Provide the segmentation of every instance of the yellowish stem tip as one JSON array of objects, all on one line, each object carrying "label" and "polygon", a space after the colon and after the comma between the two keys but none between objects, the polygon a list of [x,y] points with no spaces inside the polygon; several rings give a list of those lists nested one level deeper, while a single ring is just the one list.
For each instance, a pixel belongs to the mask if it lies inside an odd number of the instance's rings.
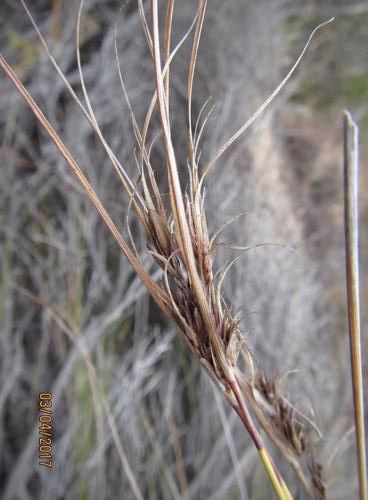
[{"label": "yellowish stem tip", "polygon": [[265,449],[263,448],[258,451],[261,459],[267,474],[271,481],[274,488],[276,494],[279,500],[292,500],[292,496],[284,481],[279,479],[276,474],[275,470],[267,453]]}]

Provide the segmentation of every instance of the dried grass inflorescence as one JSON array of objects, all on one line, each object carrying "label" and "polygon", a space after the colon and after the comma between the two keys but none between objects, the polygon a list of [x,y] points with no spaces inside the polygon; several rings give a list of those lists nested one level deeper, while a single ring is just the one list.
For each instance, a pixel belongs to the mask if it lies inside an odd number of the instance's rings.
[{"label": "dried grass inflorescence", "polygon": [[[207,0],[199,0],[198,10],[191,28],[175,48],[171,49],[171,35],[175,0],[168,0],[163,33],[163,46],[161,48],[158,6],[157,0],[151,0],[151,22],[147,21],[143,2],[139,0],[138,4],[143,28],[152,60],[155,77],[155,90],[141,130],[138,125],[121,74],[117,49],[116,56],[121,84],[128,106],[139,152],[136,160],[140,176],[139,186],[135,186],[107,144],[99,127],[90,102],[84,81],[79,52],[77,57],[86,108],[78,99],[53,59],[53,63],[99,138],[113,164],[130,199],[130,205],[144,228],[148,241],[148,251],[162,270],[161,278],[158,283],[146,269],[129,230],[130,244],[123,237],[80,168],[46,118],[3,58],[0,61],[2,67],[28,103],[82,185],[99,212],[133,268],[163,312],[178,325],[194,354],[240,417],[256,447],[262,462],[279,498],[288,499],[292,497],[281,475],[273,462],[248,410],[249,403],[262,427],[292,466],[310,497],[315,496],[314,490],[322,491],[321,468],[316,466],[312,468],[312,485],[306,478],[298,459],[301,454],[311,446],[307,440],[304,427],[294,409],[280,394],[278,379],[254,371],[253,363],[240,329],[238,316],[232,314],[221,293],[221,285],[229,267],[215,272],[213,268],[216,251],[215,236],[211,238],[208,232],[205,209],[204,180],[211,167],[251,124],[275,97],[297,66],[309,43],[310,39],[287,76],[254,115],[224,144],[207,164],[200,168],[198,148],[204,125],[193,129],[191,107],[194,76],[199,46],[207,5]],[[188,105],[188,156],[187,161],[189,180],[187,190],[182,189],[182,174],[178,165],[185,162],[177,158],[171,135],[170,108],[170,65],[177,52],[192,31],[194,32],[188,71],[187,93]],[[146,145],[155,112],[158,116],[164,156],[163,161],[166,166],[169,203],[165,207],[155,175],[155,169],[151,161],[151,148]],[[243,353],[249,370],[245,377],[237,367],[238,354]],[[83,4],[82,0],[78,17],[77,42],[79,46],[79,28]]]},{"label": "dried grass inflorescence", "polygon": [[300,479],[305,485],[306,489],[316,498],[322,499],[326,497],[326,487],[323,477],[323,465],[316,460],[313,443],[310,436],[311,432],[311,422],[304,417],[302,413],[293,406],[280,391],[280,377],[276,375],[270,376],[260,370],[254,375],[253,388],[253,393],[260,409],[262,409],[265,418],[271,423],[271,428],[266,427],[274,441],[279,441],[279,449],[290,463],[294,463],[296,472],[300,473],[301,471],[295,461],[307,452],[309,455],[309,472],[312,490],[306,480],[304,474],[300,474]]},{"label": "dried grass inflorescence", "polygon": [[[145,178],[145,174],[142,174],[142,182],[144,186],[143,197],[146,203],[145,218],[145,226],[148,232],[148,250],[163,271],[161,283],[162,288],[170,297],[167,307],[167,313],[178,326],[188,342],[192,350],[215,381],[230,394],[231,389],[228,383],[228,372],[235,367],[243,339],[239,327],[239,320],[231,314],[221,294],[221,284],[226,272],[214,276],[213,267],[215,249],[211,247],[204,208],[204,197],[200,191],[198,179],[192,177],[191,188],[184,196],[186,221],[187,221],[195,267],[198,272],[208,316],[211,320],[212,336],[218,340],[214,345],[208,331],[208,327],[201,311],[201,306],[193,287],[190,273],[186,267],[186,263],[176,237],[174,223],[170,223],[154,177],[153,171],[149,165],[151,186],[154,193],[150,193]],[[197,168],[193,173],[196,177]]]},{"label": "dried grass inflorescence", "polygon": [[299,456],[311,447],[306,432],[306,428],[304,424],[296,414],[295,408],[281,395],[279,387],[279,379],[275,376],[271,377],[262,372],[258,372],[255,377],[254,385],[254,389],[260,393],[268,404],[269,417],[274,427],[285,440],[295,454]]}]

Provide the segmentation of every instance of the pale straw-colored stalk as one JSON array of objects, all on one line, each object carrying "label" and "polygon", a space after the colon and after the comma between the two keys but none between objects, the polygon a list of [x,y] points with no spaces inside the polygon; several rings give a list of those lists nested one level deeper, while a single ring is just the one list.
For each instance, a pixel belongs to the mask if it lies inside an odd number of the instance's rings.
[{"label": "pale straw-colored stalk", "polygon": [[350,362],[351,368],[354,408],[358,468],[360,495],[360,500],[367,500],[367,476],[365,442],[364,406],[363,393],[362,360],[361,351],[359,277],[359,260],[358,243],[359,231],[358,208],[358,164],[359,160],[358,135],[358,128],[348,111],[344,111],[344,198],[346,262],[347,304],[348,308],[350,351],[351,358]]}]

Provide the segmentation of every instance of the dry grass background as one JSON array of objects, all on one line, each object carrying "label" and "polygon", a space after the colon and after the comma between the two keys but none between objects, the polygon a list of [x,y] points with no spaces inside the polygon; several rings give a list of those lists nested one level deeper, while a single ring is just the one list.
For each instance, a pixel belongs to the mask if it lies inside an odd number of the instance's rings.
[{"label": "dry grass background", "polygon": [[[1,303],[0,482],[4,498],[109,498],[134,498],[127,476],[127,461],[146,499],[187,498],[196,499],[271,498],[271,492],[254,451],[242,427],[190,354],[172,325],[164,321],[52,145],[46,139],[31,114],[4,78],[0,81],[1,137],[0,203],[1,225]],[[220,239],[246,247],[265,242],[285,244],[297,250],[297,255],[286,248],[265,245],[244,253],[225,281],[225,296],[245,314],[242,325],[258,365],[270,372],[290,373],[283,378],[283,390],[316,422],[324,438],[315,437],[317,453],[325,465],[329,498],[340,499],[357,496],[346,324],[342,220],[340,120],[343,106],[353,108],[361,119],[363,140],[367,137],[365,87],[356,77],[366,72],[362,42],[367,13],[356,14],[336,2],[298,6],[279,0],[250,2],[210,2],[200,51],[193,106],[196,114],[210,94],[216,107],[206,129],[202,148],[205,159],[261,104],[285,73],[285,69],[303,44],[310,27],[336,12],[341,16],[315,40],[297,75],[272,107],[216,166],[207,182],[207,211],[211,232],[234,215],[245,213],[224,230]],[[82,56],[87,86],[99,124],[113,150],[135,177],[134,140],[114,61],[114,22],[125,80],[137,117],[142,120],[153,89],[152,72],[134,1],[121,8],[118,2],[88,1],[82,25]],[[21,5],[6,0],[0,8],[2,50],[81,164],[112,215],[124,232],[128,205],[104,152],[51,66]],[[75,25],[78,3],[46,0],[29,4],[56,58],[75,89],[80,92],[75,53]],[[54,395],[54,470],[39,470],[37,454],[38,392],[51,391]],[[184,49],[173,65],[173,131],[176,148],[185,150],[186,107],[183,83],[188,55]],[[177,4],[174,39],[184,32],[192,20],[195,1]],[[109,406],[123,450],[119,446],[96,393],[97,382]],[[366,175],[362,167],[362,221],[367,214]],[[218,253],[219,265],[234,257],[234,251],[224,248]],[[132,229],[143,250],[146,239],[132,218]],[[362,233],[363,273],[367,266],[367,232]],[[294,477],[280,462],[279,466],[292,486]],[[363,286],[363,306],[368,292]]]}]

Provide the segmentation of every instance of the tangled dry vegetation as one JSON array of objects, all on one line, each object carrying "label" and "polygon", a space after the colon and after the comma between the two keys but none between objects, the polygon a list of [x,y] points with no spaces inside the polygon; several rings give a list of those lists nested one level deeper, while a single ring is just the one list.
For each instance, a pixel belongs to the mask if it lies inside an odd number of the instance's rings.
[{"label": "tangled dry vegetation", "polygon": [[[25,83],[30,74],[29,95],[13,75],[13,80],[80,183],[69,174],[61,157],[43,136],[35,121],[5,83],[1,98],[7,118],[3,125],[1,202],[4,215],[2,296],[6,298],[2,312],[4,326],[2,364],[2,455],[5,498],[49,497],[52,492],[62,498],[134,498],[270,498],[272,485],[279,498],[303,497],[322,498],[342,498],[356,489],[354,465],[346,459],[352,455],[350,386],[339,382],[347,378],[348,362],[341,366],[340,358],[347,348],[343,340],[335,341],[318,264],[310,258],[300,211],[275,127],[276,105],[248,131],[249,121],[235,132],[246,116],[254,116],[280,81],[281,68],[274,64],[285,51],[280,33],[288,13],[283,1],[275,0],[264,17],[265,2],[187,2],[179,5],[169,0],[161,10],[155,0],[149,5],[128,3],[123,8],[91,1],[83,7],[54,1],[52,10],[36,19],[39,34],[50,32],[48,46],[59,65],[53,67],[35,38],[35,29],[28,26],[24,40],[10,31],[7,39],[22,48],[12,64]],[[53,391],[55,403],[54,471],[39,472],[36,454],[34,399],[41,390]],[[188,356],[181,341],[172,331],[177,326],[194,356]],[[211,387],[196,365],[197,359],[218,388]],[[25,413],[26,425],[16,431],[17,412]],[[110,160],[121,182],[117,183],[105,159]],[[71,19],[77,19],[77,52]],[[111,234],[128,260],[120,258]],[[256,450],[270,480],[267,484]],[[11,69],[2,58],[2,65],[11,77]],[[57,130],[43,116],[31,95]],[[219,398],[218,387],[231,407]],[[85,192],[98,210],[92,210]],[[236,141],[247,130],[246,138]]]}]

